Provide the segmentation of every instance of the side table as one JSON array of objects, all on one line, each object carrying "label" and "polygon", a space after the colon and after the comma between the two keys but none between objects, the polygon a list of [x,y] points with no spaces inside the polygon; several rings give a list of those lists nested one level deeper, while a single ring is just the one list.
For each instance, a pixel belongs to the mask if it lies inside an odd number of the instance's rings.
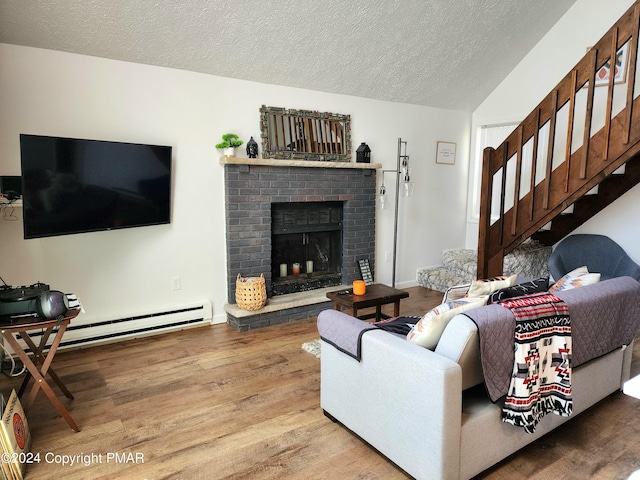
[{"label": "side table", "polygon": [[[34,382],[28,395],[21,402],[26,415],[34,401],[40,388],[72,429],[77,432],[80,430],[68,411],[60,401],[46,379],[47,374],[54,381],[67,398],[74,398],[62,381],[51,367],[52,362],[64,334],[71,320],[79,314],[80,310],[76,309],[68,311],[64,318],[60,320],[35,317],[24,318],[10,325],[1,326],[0,331],[3,337],[23,363],[28,371],[18,392],[19,397],[22,397],[32,377]],[[35,331],[44,331],[38,345],[34,343],[28,332]],[[31,358],[17,341],[16,334],[22,338],[32,353]],[[48,352],[44,353],[47,341],[55,328],[58,328]]]},{"label": "side table", "polygon": [[[329,299],[333,301],[335,310],[342,310],[343,307],[351,311],[352,316],[363,320],[373,318],[377,321],[391,317],[381,312],[382,305],[394,303],[394,318],[400,315],[400,303],[401,299],[409,297],[409,293],[405,291],[396,289],[382,284],[375,284],[367,286],[365,295],[354,295],[352,289],[342,290],[330,292],[326,294]],[[358,310],[369,307],[376,307],[376,312],[369,314],[358,316]]]}]

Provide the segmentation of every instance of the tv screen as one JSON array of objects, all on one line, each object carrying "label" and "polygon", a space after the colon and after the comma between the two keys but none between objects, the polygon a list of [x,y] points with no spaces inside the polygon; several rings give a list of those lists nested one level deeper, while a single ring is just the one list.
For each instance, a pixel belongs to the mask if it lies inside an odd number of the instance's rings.
[{"label": "tv screen", "polygon": [[170,223],[172,152],[171,146],[161,146],[20,134],[24,235],[25,239]]}]

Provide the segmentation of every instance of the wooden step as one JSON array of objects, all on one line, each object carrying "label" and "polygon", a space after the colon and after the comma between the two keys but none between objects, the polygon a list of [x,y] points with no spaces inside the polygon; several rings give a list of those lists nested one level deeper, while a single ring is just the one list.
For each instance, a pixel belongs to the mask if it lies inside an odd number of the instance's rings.
[{"label": "wooden step", "polygon": [[640,182],[640,156],[636,156],[626,163],[624,174],[613,174],[605,178],[599,185],[598,193],[593,195],[586,195],[577,200],[573,205],[573,213],[561,215],[553,219],[550,230],[536,232],[532,238],[546,245],[552,245],[556,243],[608,206]]}]

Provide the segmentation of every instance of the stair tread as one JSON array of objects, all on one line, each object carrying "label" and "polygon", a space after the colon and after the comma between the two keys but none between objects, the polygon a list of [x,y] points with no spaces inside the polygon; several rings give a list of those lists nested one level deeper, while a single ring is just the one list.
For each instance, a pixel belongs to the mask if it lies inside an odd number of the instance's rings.
[{"label": "stair tread", "polygon": [[552,245],[563,238],[596,214],[604,209],[640,182],[640,156],[634,156],[625,163],[625,174],[609,175],[598,184],[598,193],[580,197],[573,204],[574,208],[573,213],[556,217],[552,220],[550,230],[543,232],[537,232],[532,235],[533,238],[547,245]]}]

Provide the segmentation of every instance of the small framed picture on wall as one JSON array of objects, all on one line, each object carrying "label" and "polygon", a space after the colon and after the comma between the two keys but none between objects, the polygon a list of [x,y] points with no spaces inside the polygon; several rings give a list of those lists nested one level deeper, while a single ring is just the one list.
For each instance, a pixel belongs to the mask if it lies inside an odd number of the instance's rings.
[{"label": "small framed picture on wall", "polygon": [[451,142],[437,141],[436,164],[443,164],[454,165],[456,156],[456,143]]}]

